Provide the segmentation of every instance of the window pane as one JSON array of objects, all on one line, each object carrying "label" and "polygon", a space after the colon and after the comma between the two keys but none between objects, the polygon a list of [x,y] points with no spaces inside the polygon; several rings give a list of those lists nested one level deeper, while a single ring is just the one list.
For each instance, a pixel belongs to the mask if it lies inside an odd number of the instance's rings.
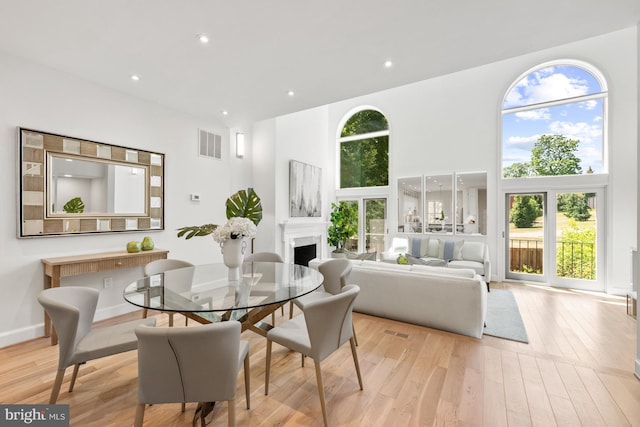
[{"label": "window pane", "polygon": [[[507,178],[549,175],[567,175],[603,172],[603,99],[594,99],[586,101],[569,103],[552,107],[503,114],[503,135],[502,158],[503,176]],[[577,141],[577,144],[572,144],[567,141]]]},{"label": "window pane", "polygon": [[592,280],[596,279],[596,202],[595,193],[565,193],[557,195],[556,236],[556,275],[560,277]]},{"label": "window pane", "polygon": [[340,188],[383,186],[388,185],[388,136],[379,136],[381,137],[370,138],[359,140],[341,142],[340,149],[340,165],[341,169],[340,174]]},{"label": "window pane", "polygon": [[344,126],[341,132],[341,137],[365,134],[384,130],[388,130],[388,125],[386,117],[380,112],[373,110],[363,110],[351,116]]},{"label": "window pane", "polygon": [[386,210],[386,199],[364,199],[365,221],[366,252],[370,253],[375,252],[377,253],[377,257],[384,252],[385,246]]},{"label": "window pane", "polygon": [[507,109],[546,102],[600,93],[602,89],[599,83],[591,73],[579,67],[566,65],[560,65],[541,69],[531,73],[518,82],[506,96],[503,103],[503,109]]},{"label": "window pane", "polygon": [[543,261],[544,257],[544,206],[543,206],[545,194],[541,193],[508,195],[508,204],[509,226],[507,238],[509,245],[508,254],[509,258],[507,276],[513,278],[509,273],[542,275],[544,271]]}]

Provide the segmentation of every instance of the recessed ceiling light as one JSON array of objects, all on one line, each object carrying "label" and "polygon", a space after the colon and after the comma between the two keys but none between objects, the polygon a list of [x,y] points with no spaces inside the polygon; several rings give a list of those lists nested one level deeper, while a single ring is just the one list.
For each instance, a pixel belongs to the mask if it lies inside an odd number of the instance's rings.
[{"label": "recessed ceiling light", "polygon": [[386,60],[384,63],[384,67],[387,68],[391,68],[393,66],[393,62],[390,60]]},{"label": "recessed ceiling light", "polygon": [[140,77],[138,75],[134,74],[132,76],[131,74],[131,79],[135,81],[139,81],[140,79]]},{"label": "recessed ceiling light", "polygon": [[224,110],[222,112],[223,115],[228,115],[228,111]]},{"label": "recessed ceiling light", "polygon": [[197,36],[199,41],[204,44],[207,44],[209,41],[209,39],[207,35],[203,34],[198,34]]},{"label": "recessed ceiling light", "polygon": [[295,95],[295,92],[293,90],[289,90],[287,94],[291,97]]}]

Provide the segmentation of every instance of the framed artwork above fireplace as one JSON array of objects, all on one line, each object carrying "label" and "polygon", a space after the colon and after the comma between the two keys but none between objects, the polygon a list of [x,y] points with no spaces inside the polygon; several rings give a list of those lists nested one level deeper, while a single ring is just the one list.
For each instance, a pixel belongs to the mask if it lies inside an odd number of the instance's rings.
[{"label": "framed artwork above fireplace", "polygon": [[322,198],[321,189],[321,168],[294,160],[290,160],[290,217],[321,217],[322,206],[321,205]]}]

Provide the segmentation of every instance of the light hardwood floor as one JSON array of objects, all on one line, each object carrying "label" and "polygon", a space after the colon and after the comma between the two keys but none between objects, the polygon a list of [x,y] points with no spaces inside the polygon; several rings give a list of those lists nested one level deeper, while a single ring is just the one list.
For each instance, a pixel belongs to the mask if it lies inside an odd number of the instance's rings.
[{"label": "light hardwood floor", "polygon": [[[336,426],[420,426],[451,425],[474,426],[640,426],[640,381],[633,374],[636,344],[636,321],[626,314],[624,298],[512,283],[496,283],[491,286],[513,290],[531,342],[526,344],[485,336],[481,340],[417,326],[354,313],[364,390],[360,392],[348,344],[322,363],[330,424]],[[300,367],[300,356],[274,344],[269,397],[264,395],[265,339],[248,331],[242,334],[251,344],[251,410],[246,410],[242,374],[239,374],[236,407],[237,426],[322,426],[322,420],[313,363]],[[70,404],[71,426],[124,426],[133,424],[136,401],[137,356],[135,351],[91,362],[81,367],[74,392],[68,393],[69,369],[58,402]],[[50,347],[48,339],[43,338],[0,349],[0,403],[38,404],[47,403],[57,364],[57,347]],[[186,412],[181,414],[179,403],[149,406],[145,415],[145,426],[178,426],[191,424],[195,404],[188,404]],[[227,422],[227,405],[223,403],[216,406],[211,426],[224,426]],[[158,314],[158,324],[167,324],[167,315]],[[135,313],[105,323],[139,315]],[[277,323],[286,320],[278,314]]]}]

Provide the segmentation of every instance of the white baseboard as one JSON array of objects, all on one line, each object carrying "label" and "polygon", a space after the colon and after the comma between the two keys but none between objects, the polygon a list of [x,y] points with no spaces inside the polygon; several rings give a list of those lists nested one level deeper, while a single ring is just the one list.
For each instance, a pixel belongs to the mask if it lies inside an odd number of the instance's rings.
[{"label": "white baseboard", "polygon": [[140,310],[140,308],[126,302],[121,304],[109,307],[98,309],[94,317],[94,321],[98,321],[107,319],[124,314],[129,313],[133,311]]},{"label": "white baseboard", "polygon": [[11,345],[38,338],[44,336],[44,322],[36,325],[32,325],[27,327],[9,331],[0,334],[0,349]]}]

